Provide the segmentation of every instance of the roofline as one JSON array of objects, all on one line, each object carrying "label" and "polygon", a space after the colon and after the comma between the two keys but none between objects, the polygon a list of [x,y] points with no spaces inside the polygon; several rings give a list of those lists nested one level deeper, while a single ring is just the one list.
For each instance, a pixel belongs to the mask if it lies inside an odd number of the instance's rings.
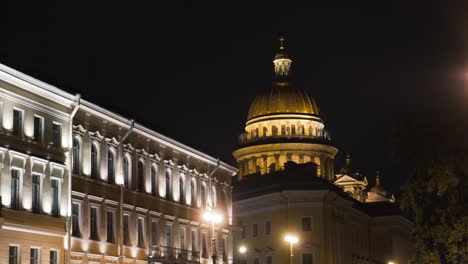
[{"label": "roofline", "polygon": [[[62,100],[56,102],[70,108],[71,108],[75,101],[76,96],[54,86],[39,80],[33,77],[0,63],[0,79],[10,83],[22,89],[26,89],[25,85],[32,86],[31,88],[41,89]],[[217,164],[218,159],[179,142],[173,139],[163,135],[142,125],[135,122],[134,131],[151,138],[157,141],[161,141],[173,148],[180,151],[187,152],[213,165]],[[88,101],[82,99],[80,103],[83,109],[105,118],[112,119],[113,122],[121,126],[129,128],[130,126],[129,119],[117,113],[115,113]],[[224,162],[220,161],[220,167],[229,172],[233,177],[238,171],[238,169]],[[39,91],[28,89],[28,91],[43,96],[42,94],[38,94]]]}]

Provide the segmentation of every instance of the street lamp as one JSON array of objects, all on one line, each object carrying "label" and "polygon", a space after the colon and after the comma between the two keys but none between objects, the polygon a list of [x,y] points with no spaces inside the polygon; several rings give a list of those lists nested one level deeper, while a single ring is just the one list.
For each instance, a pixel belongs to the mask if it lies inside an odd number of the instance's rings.
[{"label": "street lamp", "polygon": [[206,221],[210,221],[211,222],[212,230],[212,247],[213,255],[212,253],[213,264],[216,264],[216,260],[217,256],[216,251],[216,245],[215,228],[215,224],[217,223],[221,223],[223,219],[223,217],[221,214],[209,211],[205,213],[204,213],[203,217]]},{"label": "street lamp", "polygon": [[391,261],[389,261],[388,264],[397,264],[395,262]]},{"label": "street lamp", "polygon": [[290,234],[287,234],[285,237],[285,241],[289,242],[290,246],[290,264],[293,264],[293,244],[296,244],[298,241],[298,237],[294,235]]},{"label": "street lamp", "polygon": [[240,246],[239,248],[239,252],[242,254],[245,254],[247,250],[248,249],[244,246]]}]

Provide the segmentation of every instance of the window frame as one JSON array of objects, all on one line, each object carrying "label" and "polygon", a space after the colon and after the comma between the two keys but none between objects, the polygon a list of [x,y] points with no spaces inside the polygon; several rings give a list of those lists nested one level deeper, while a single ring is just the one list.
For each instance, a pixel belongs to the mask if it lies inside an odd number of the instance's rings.
[{"label": "window frame", "polygon": [[[109,208],[109,206],[106,210],[106,242],[109,243],[115,243],[116,223],[116,210],[113,208]],[[111,214],[112,218],[112,228],[110,228],[112,232],[110,234],[109,231],[109,214]]]},{"label": "window frame", "polygon": [[[92,143],[91,141],[90,152],[90,174],[91,178],[96,179],[98,179],[100,175],[99,171],[99,162],[100,160],[99,155],[100,151],[99,148],[99,144],[97,141],[93,141]],[[93,157],[93,148],[95,150],[95,154]]]},{"label": "window frame", "polygon": [[[96,204],[90,204],[89,207],[89,219],[88,217],[89,223],[89,238],[90,240],[99,241],[100,239],[99,229],[100,217],[100,206]],[[93,229],[92,212],[94,208],[96,212],[95,221],[95,234],[93,233]]]},{"label": "window frame", "polygon": [[[44,117],[40,116],[36,114],[34,114],[33,120],[33,124],[34,128],[33,129],[33,133],[34,141],[41,144],[44,142]],[[39,133],[40,133],[39,137],[36,137],[36,119],[39,120],[40,120],[40,124]]]},{"label": "window frame", "polygon": [[[82,228],[82,222],[82,203],[81,201],[73,200],[72,199],[71,214],[71,228],[72,232],[71,233],[72,237],[76,237],[81,238],[82,236],[81,230]],[[77,205],[78,207],[77,223],[78,227],[78,235],[77,237],[75,233],[74,235],[75,229],[72,227],[74,227],[73,208],[74,205]]]},{"label": "window frame", "polygon": [[[21,246],[17,244],[9,244],[8,263],[11,264],[19,264],[20,262],[20,258],[21,254],[20,249],[21,251]],[[16,249],[16,254],[15,259],[12,259],[12,254],[11,249],[14,248]]]},{"label": "window frame", "polygon": [[[301,228],[302,232],[311,232],[313,229],[313,220],[312,216],[302,216],[301,219]],[[304,224],[304,220],[307,220],[305,219],[309,219],[310,222],[309,223],[308,228],[303,228],[305,227]]]},{"label": "window frame", "polygon": [[[58,122],[54,121],[52,123],[52,144],[54,148],[60,148],[62,143],[62,124]],[[55,132],[56,132],[54,128],[57,127],[58,127],[58,135],[56,136]],[[81,142],[80,143],[81,145]]]},{"label": "window frame", "polygon": [[[137,233],[137,247],[141,248],[145,248],[145,217],[143,216],[138,216],[137,219],[136,223]],[[140,228],[140,222],[141,224],[141,231]]]},{"label": "window frame", "polygon": [[[60,217],[61,213],[61,185],[62,179],[57,177],[52,176],[50,177],[51,191],[52,200],[51,207],[51,215],[55,217]],[[57,182],[57,199],[54,199],[54,191],[53,182]],[[57,208],[56,210],[54,206],[55,202],[56,200]]]},{"label": "window frame", "polygon": [[[33,264],[40,264],[41,262],[41,248],[36,246],[31,246],[30,249],[30,263]],[[33,250],[37,250],[37,257],[36,262],[31,263],[32,259],[32,254]]]},{"label": "window frame", "polygon": [[[12,131],[13,135],[20,137],[23,137],[24,133],[24,127],[25,111],[22,109],[15,107],[14,106],[12,114],[13,116],[12,121],[13,119],[13,124]],[[20,117],[21,119],[19,124],[18,131],[15,131],[15,123],[16,125],[15,118],[15,112],[16,112],[20,113]]]}]

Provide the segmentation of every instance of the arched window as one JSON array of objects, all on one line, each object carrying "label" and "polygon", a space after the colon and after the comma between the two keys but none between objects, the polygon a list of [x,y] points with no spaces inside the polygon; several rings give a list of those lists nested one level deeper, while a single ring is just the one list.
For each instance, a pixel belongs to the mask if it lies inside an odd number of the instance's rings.
[{"label": "arched window", "polygon": [[212,204],[213,208],[216,208],[217,206],[217,197],[216,190],[215,186],[212,186]]},{"label": "arched window", "polygon": [[169,169],[167,169],[165,175],[166,194],[166,199],[170,199],[172,198],[171,193],[171,170]]},{"label": "arched window", "polygon": [[181,176],[179,179],[179,188],[180,200],[179,198],[180,203],[184,204],[185,202],[185,193],[184,182],[184,178]]},{"label": "arched window", "polygon": [[206,185],[204,182],[201,187],[201,206],[204,207],[206,206]]},{"label": "arched window", "polygon": [[156,195],[158,193],[157,184],[157,172],[156,165],[152,165],[151,168],[151,190],[154,195]]},{"label": "arched window", "polygon": [[219,205],[222,209],[223,208],[227,209],[228,205],[227,204],[227,196],[226,191],[223,190],[221,193],[220,197],[220,201]]},{"label": "arched window", "polygon": [[137,190],[140,191],[144,191],[144,165],[143,161],[140,160],[138,163],[137,170]]},{"label": "arched window", "polygon": [[192,180],[191,182],[190,189],[191,200],[191,204],[194,208],[196,205],[196,195],[195,184],[195,180]]},{"label": "arched window", "polygon": [[80,142],[78,138],[74,138],[73,140],[72,153],[73,157],[72,158],[72,172],[75,174],[79,174],[80,160]]},{"label": "arched window", "polygon": [[98,178],[98,152],[97,147],[95,143],[91,144],[91,176],[94,178]]},{"label": "arched window", "polygon": [[108,178],[108,182],[113,183],[115,180],[115,175],[114,158],[114,153],[113,151],[109,149],[108,151],[107,160],[108,158],[107,162]]},{"label": "arched window", "polygon": [[123,183],[126,188],[130,187],[129,186],[130,168],[130,164],[128,156],[124,157],[123,167]]}]

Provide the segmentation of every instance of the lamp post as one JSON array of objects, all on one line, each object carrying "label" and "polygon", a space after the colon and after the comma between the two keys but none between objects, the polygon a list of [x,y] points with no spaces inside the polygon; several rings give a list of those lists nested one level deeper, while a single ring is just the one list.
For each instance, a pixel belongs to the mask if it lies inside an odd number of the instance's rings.
[{"label": "lamp post", "polygon": [[215,224],[217,223],[221,223],[223,218],[224,217],[220,214],[209,211],[205,213],[204,213],[203,217],[206,221],[210,221],[212,229],[211,228],[212,234],[212,247],[213,255],[212,253],[213,264],[216,264],[217,253],[216,252],[216,243],[215,228]]},{"label": "lamp post", "polygon": [[293,244],[296,244],[298,241],[298,237],[294,235],[290,234],[287,234],[285,237],[285,241],[289,242],[290,246],[290,264],[293,264],[293,257],[294,259],[293,250]]}]

